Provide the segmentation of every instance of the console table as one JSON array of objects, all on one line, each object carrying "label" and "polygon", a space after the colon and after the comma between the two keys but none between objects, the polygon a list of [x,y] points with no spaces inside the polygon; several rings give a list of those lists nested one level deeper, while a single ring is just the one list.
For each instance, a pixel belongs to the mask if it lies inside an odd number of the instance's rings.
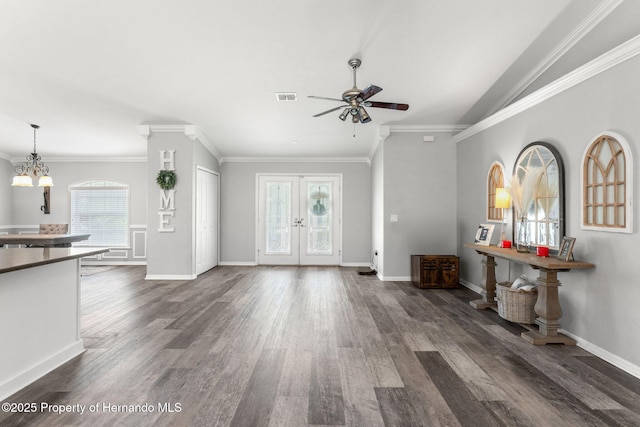
[{"label": "console table", "polygon": [[534,345],[543,345],[553,343],[558,343],[568,345],[575,345],[577,341],[557,332],[560,326],[558,319],[562,316],[562,312],[559,300],[558,289],[561,284],[557,279],[558,272],[565,272],[575,269],[584,269],[595,268],[594,264],[578,261],[564,261],[554,257],[539,257],[532,253],[522,253],[512,248],[502,248],[495,246],[484,246],[469,243],[464,245],[482,255],[484,290],[482,294],[482,299],[469,302],[475,309],[497,309],[497,305],[494,301],[496,288],[495,259],[497,257],[520,263],[527,264],[540,272],[536,281],[538,285],[538,298],[534,308],[535,312],[538,316],[535,322],[539,327],[538,331],[522,332],[522,338]]}]

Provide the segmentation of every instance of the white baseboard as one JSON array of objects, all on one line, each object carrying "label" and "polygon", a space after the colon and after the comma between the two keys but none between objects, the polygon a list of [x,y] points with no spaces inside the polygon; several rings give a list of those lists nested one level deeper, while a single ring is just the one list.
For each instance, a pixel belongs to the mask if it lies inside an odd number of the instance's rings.
[{"label": "white baseboard", "polygon": [[560,332],[576,340],[578,346],[624,371],[635,377],[640,379],[640,367],[594,344],[563,329],[559,329]]},{"label": "white baseboard", "polygon": [[145,277],[145,280],[192,280],[196,279],[197,275],[151,275],[147,274]]},{"label": "white baseboard", "polygon": [[[563,329],[559,329],[560,332],[568,336],[576,341],[577,345],[587,351],[635,377],[640,379],[640,367],[584,339]],[[484,288],[462,279],[459,282],[464,286],[479,294],[483,292]]]},{"label": "white baseboard", "polygon": [[220,266],[256,266],[257,264],[256,262],[252,261],[237,262],[229,261],[221,261],[217,264]]},{"label": "white baseboard", "polygon": [[352,262],[346,263],[344,262],[339,265],[342,267],[367,267],[371,268],[371,264],[368,262]]},{"label": "white baseboard", "polygon": [[145,265],[148,263],[145,261],[114,261],[108,260],[104,261],[86,260],[83,259],[81,264],[84,266],[97,266],[120,265]]},{"label": "white baseboard", "polygon": [[460,279],[460,284],[465,287],[481,295],[484,290],[485,289],[481,287],[474,284],[463,279]]},{"label": "white baseboard", "polygon": [[9,380],[0,385],[0,401],[2,401],[48,373],[62,365],[85,351],[82,339],[78,340],[57,353],[26,370]]},{"label": "white baseboard", "polygon": [[410,282],[412,277],[408,276],[385,276],[379,273],[378,272],[377,277],[382,281],[395,281]]}]

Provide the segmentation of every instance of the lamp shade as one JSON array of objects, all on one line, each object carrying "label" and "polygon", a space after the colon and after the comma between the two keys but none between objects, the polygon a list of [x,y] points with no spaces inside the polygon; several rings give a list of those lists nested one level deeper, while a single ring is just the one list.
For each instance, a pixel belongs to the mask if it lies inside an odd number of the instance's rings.
[{"label": "lamp shade", "polygon": [[32,187],[33,185],[32,179],[29,175],[25,174],[19,174],[13,177],[12,186],[19,186]]},{"label": "lamp shade", "polygon": [[511,203],[511,196],[508,188],[496,188],[495,203],[495,208],[509,208]]},{"label": "lamp shade", "polygon": [[41,187],[49,187],[53,186],[53,181],[51,177],[47,175],[40,176],[38,186]]}]

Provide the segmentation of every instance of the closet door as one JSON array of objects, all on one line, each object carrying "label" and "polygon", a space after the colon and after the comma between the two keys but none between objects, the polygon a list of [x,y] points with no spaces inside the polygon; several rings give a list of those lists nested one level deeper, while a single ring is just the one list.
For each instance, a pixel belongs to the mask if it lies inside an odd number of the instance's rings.
[{"label": "closet door", "polygon": [[216,266],[218,262],[218,253],[217,249],[218,235],[218,175],[205,169],[198,168],[196,178],[196,251],[195,257],[196,261],[196,276]]}]

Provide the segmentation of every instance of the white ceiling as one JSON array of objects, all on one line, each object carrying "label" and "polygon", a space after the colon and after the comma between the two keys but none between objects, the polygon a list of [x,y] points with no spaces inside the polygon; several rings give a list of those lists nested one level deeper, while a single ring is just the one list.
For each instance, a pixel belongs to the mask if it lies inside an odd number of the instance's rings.
[{"label": "white ceiling", "polygon": [[[9,158],[22,157],[32,149],[32,123],[39,124],[38,151],[43,157],[146,156],[146,142],[136,130],[139,124],[195,124],[223,157],[367,157],[379,125],[408,126],[455,125],[563,10],[574,0],[352,0],[348,1],[256,0],[136,0],[49,0],[3,1],[0,17],[0,155]],[[340,105],[332,101],[308,99],[308,94],[337,98],[352,85],[352,74],[347,62],[352,56],[363,59],[357,76],[360,89],[372,83],[385,89],[371,100],[408,103],[411,107],[406,112],[369,108],[373,122],[355,125],[338,120],[339,111],[314,119],[312,115]],[[297,92],[298,102],[276,102],[276,91]]]}]

